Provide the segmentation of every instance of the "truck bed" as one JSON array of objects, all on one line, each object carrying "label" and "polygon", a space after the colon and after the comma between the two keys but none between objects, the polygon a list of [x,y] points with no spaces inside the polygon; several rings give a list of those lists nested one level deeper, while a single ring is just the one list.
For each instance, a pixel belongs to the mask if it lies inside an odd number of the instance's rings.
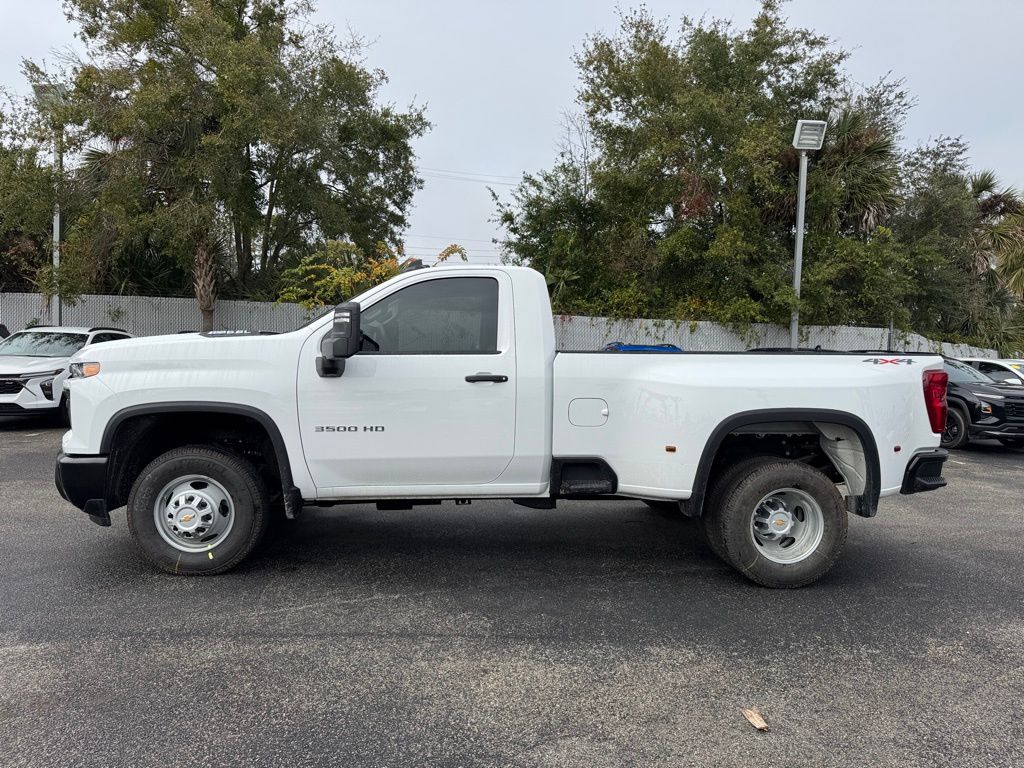
[{"label": "truck bed", "polygon": [[717,428],[740,415],[755,419],[758,412],[773,413],[765,419],[778,431],[780,420],[803,424],[825,423],[836,412],[852,414],[865,424],[877,443],[881,496],[898,492],[911,451],[937,443],[930,428],[922,390],[922,371],[942,368],[942,359],[935,355],[894,355],[816,351],[780,352],[655,354],[557,353],[553,362],[553,456],[599,457],[617,470],[619,493],[652,498],[690,498],[702,455]]}]

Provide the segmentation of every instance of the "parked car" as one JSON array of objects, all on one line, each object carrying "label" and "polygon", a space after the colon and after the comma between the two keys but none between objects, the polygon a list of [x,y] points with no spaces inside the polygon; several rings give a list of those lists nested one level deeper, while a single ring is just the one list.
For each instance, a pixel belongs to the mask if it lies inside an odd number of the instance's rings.
[{"label": "parked car", "polygon": [[557,353],[546,279],[533,269],[504,266],[448,266],[403,273],[295,331],[272,336],[193,334],[140,339],[82,350],[72,360],[72,428],[64,437],[55,473],[59,493],[100,525],[111,525],[111,511],[126,505],[129,529],[142,554],[157,568],[180,575],[220,574],[242,562],[262,538],[275,508],[292,517],[305,506],[376,502],[381,509],[407,509],[417,504],[504,498],[528,507],[550,509],[562,499],[675,501],[682,513],[700,519],[712,550],[744,576],[767,587],[797,587],[814,582],[831,568],[847,539],[848,513],[873,517],[881,496],[929,491],[945,486],[941,472],[947,453],[938,446],[946,415],[946,375],[939,355],[925,354],[886,359],[855,354],[661,354]]},{"label": "parked car", "polygon": [[56,413],[65,424],[69,424],[69,401],[65,388],[71,356],[88,345],[130,338],[130,334],[120,329],[100,327],[63,327],[37,326],[13,334],[0,342],[0,415],[24,415],[36,413]]},{"label": "parked car", "polygon": [[965,447],[971,438],[996,438],[1006,446],[1015,448],[1024,447],[1024,387],[1017,385],[1001,385],[985,374],[965,362],[947,357],[944,368],[949,375],[949,383],[947,396],[949,408],[941,443],[943,447],[952,449]]},{"label": "parked car", "polygon": [[959,358],[963,361],[999,383],[1024,386],[1024,360],[1015,359]]}]

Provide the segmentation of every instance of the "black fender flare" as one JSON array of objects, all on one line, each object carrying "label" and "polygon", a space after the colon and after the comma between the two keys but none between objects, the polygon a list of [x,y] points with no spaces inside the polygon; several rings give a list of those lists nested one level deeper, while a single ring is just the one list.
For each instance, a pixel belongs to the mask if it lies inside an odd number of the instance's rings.
[{"label": "black fender flare", "polygon": [[721,421],[712,432],[702,452],[689,502],[688,514],[693,517],[701,516],[714,460],[727,435],[739,428],[763,423],[800,421],[834,423],[851,428],[858,435],[865,453],[865,493],[856,498],[855,514],[864,517],[873,517],[877,512],[880,489],[880,466],[877,445],[870,427],[858,416],[844,411],[821,409],[767,409],[746,411],[735,414]]},{"label": "black fender flare", "polygon": [[248,405],[224,402],[177,401],[135,405],[127,407],[115,413],[107,422],[101,439],[100,453],[106,455],[110,453],[114,437],[122,424],[128,419],[139,416],[192,412],[231,414],[251,418],[257,422],[266,430],[274,449],[282,484],[282,493],[288,517],[293,517],[301,510],[302,502],[301,492],[294,484],[287,450],[279,427],[270,415],[259,409]]}]

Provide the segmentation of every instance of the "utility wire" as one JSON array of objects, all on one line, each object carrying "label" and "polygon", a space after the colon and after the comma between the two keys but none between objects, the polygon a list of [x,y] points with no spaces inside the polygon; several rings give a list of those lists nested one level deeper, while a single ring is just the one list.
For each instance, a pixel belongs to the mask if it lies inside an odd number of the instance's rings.
[{"label": "utility wire", "polygon": [[446,241],[449,243],[478,242],[490,244],[495,244],[492,240],[486,239],[463,237],[440,236],[412,233],[406,233],[405,236],[407,237],[438,240]]},{"label": "utility wire", "polygon": [[518,182],[504,181],[474,178],[464,176],[448,175],[423,172],[422,176],[427,179],[434,180],[444,180],[457,181],[489,185],[512,186],[518,186]]},{"label": "utility wire", "polygon": [[436,168],[420,166],[420,170],[436,173],[450,174],[459,176],[482,177],[497,179],[502,179],[510,181],[519,181],[522,176],[516,176],[475,172]]}]

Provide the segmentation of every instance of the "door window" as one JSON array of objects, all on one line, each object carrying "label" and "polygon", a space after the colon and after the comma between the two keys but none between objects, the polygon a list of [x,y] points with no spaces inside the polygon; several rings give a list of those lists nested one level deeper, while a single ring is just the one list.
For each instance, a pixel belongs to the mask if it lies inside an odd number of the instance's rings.
[{"label": "door window", "polygon": [[981,363],[978,368],[991,378],[999,382],[1012,382],[1016,383],[1020,379],[1014,373],[999,365],[990,363]]},{"label": "door window", "polygon": [[126,335],[115,333],[97,333],[89,344],[98,344],[128,338]]},{"label": "door window", "polygon": [[498,303],[498,284],[495,279],[484,277],[456,277],[427,280],[402,289],[362,311],[361,326],[364,337],[362,347],[363,353],[392,354],[495,354],[497,349]]}]

